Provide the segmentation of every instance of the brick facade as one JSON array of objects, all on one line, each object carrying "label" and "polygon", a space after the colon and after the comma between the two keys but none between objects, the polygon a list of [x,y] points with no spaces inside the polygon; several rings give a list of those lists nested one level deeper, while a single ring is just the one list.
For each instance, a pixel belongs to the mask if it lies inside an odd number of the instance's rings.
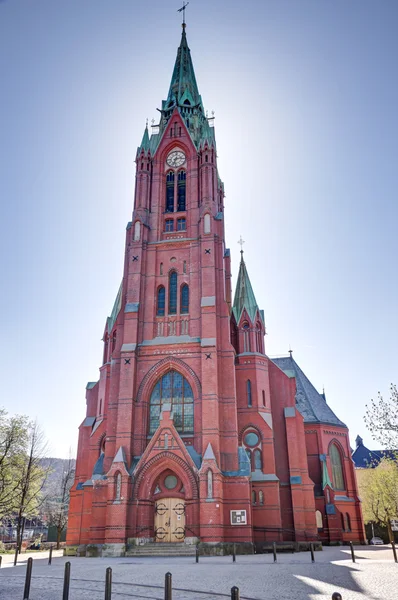
[{"label": "brick facade", "polygon": [[[337,542],[349,538],[363,541],[363,528],[346,426],[307,423],[296,404],[296,379],[266,356],[264,346],[265,327],[262,313],[257,307],[242,256],[237,293],[232,304],[230,258],[224,236],[224,191],[218,175],[213,120],[206,118],[197,88],[184,29],[167,101],[163,102],[161,122],[150,138],[147,129],[137,153],[135,197],[132,221],[127,225],[123,281],[104,333],[104,358],[98,382],[88,384],[86,417],[80,427],[75,484],[72,489],[67,540],[68,545],[105,544],[121,555],[127,539],[156,540],[154,518],[156,501],[169,495],[185,501],[185,540],[209,543],[241,542],[247,544],[284,540]],[[177,400],[163,397],[157,429],[150,434],[150,402],[155,385],[173,372],[183,376],[185,393],[193,395],[193,428],[183,434],[177,422]],[[335,493],[332,484],[324,487],[325,471],[320,456],[326,455],[326,466],[331,474],[328,453],[329,443],[336,439],[341,453],[346,489]],[[231,523],[231,510],[246,510],[247,523],[236,525]],[[343,532],[339,512],[349,513],[351,532]],[[178,483],[171,493],[164,486],[165,476],[174,475]],[[315,510],[322,512],[323,528],[317,528]],[[246,442],[251,431],[253,446]],[[192,409],[184,404],[185,415]]]}]

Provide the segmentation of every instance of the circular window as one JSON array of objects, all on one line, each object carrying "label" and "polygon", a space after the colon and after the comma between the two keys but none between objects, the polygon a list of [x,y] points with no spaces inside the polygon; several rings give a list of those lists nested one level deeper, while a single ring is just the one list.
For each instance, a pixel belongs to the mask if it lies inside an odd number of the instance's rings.
[{"label": "circular window", "polygon": [[165,478],[164,483],[165,487],[170,490],[174,489],[176,487],[178,480],[177,482],[177,477],[176,477],[173,475],[169,475]]},{"label": "circular window", "polygon": [[245,444],[252,447],[256,446],[259,442],[259,436],[254,432],[250,432],[245,435],[244,440]]}]

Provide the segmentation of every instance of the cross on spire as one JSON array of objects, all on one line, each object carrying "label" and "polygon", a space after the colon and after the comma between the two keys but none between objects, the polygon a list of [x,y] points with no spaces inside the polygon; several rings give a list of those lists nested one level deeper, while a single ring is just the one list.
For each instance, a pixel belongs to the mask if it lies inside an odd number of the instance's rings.
[{"label": "cross on spire", "polygon": [[184,30],[186,26],[185,17],[185,12],[186,8],[189,4],[189,2],[184,2],[183,0],[183,5],[179,10],[178,8],[177,12],[182,12],[183,20],[182,26]]},{"label": "cross on spire", "polygon": [[241,250],[240,250],[242,261],[243,259],[243,245],[245,242],[242,237],[241,235],[239,241],[238,239],[238,243],[241,247]]}]

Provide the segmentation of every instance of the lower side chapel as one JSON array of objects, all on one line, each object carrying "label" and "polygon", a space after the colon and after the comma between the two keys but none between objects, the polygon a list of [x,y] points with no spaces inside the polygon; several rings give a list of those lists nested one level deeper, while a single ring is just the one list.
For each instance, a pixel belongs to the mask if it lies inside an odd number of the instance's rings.
[{"label": "lower side chapel", "polygon": [[98,381],[86,384],[86,415],[80,426],[75,482],[72,488],[66,545],[82,554],[123,555],[140,545],[177,544],[187,546],[199,543],[203,552],[229,552],[233,542],[240,552],[260,551],[270,542],[303,544],[314,541],[330,544],[365,541],[364,530],[347,427],[328,406],[325,395],[317,392],[291,354],[271,360],[264,351],[265,324],[263,311],[259,310],[242,253],[234,296],[231,289],[231,256],[224,239],[224,187],[218,172],[214,120],[208,117],[200,97],[184,25],[167,98],[161,104],[159,124],[146,128],[136,155],[135,193],[132,220],[127,224],[123,277],[112,311],[105,324],[103,359]]}]

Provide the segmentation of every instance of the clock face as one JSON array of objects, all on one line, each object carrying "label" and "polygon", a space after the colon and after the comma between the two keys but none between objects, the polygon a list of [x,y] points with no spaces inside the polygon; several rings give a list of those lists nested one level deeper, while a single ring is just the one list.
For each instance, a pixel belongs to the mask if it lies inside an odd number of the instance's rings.
[{"label": "clock face", "polygon": [[178,167],[185,163],[185,154],[181,151],[171,151],[167,157],[167,164],[172,167]]}]

